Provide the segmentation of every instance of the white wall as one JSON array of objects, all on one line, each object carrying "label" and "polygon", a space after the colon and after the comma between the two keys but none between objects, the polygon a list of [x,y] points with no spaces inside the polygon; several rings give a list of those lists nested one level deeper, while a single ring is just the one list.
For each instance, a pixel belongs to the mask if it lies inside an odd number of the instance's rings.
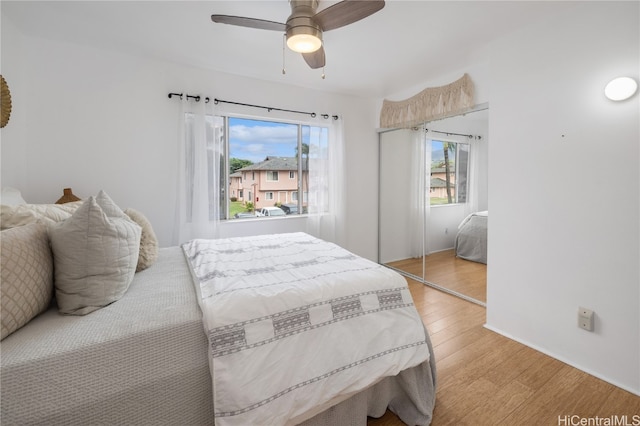
[{"label": "white wall", "polygon": [[1,149],[0,154],[1,163],[0,172],[0,185],[21,188],[25,184],[27,175],[26,170],[26,144],[20,142],[26,132],[26,106],[25,97],[26,89],[23,70],[21,66],[24,49],[23,37],[16,29],[13,24],[2,16],[1,29],[2,30],[0,64],[2,77],[6,80],[11,94],[12,106],[9,122],[5,127],[0,130]]},{"label": "white wall", "polygon": [[[8,126],[2,130],[2,185],[19,187],[28,201],[34,203],[56,202],[65,187],[72,187],[77,196],[86,197],[104,189],[120,206],[138,209],[149,218],[163,247],[171,244],[175,208],[177,163],[176,148],[179,101],[167,99],[168,92],[184,92],[240,102],[341,115],[344,120],[348,169],[346,173],[347,209],[347,248],[370,259],[377,259],[377,218],[362,213],[377,209],[377,186],[372,187],[370,182],[377,182],[377,139],[372,102],[364,99],[321,92],[197,69],[80,45],[42,39],[21,34],[2,16],[3,72],[10,82],[20,76],[24,82],[21,88],[16,87],[15,98],[19,105]],[[229,226],[224,235],[292,231],[305,229],[298,220]],[[22,47],[4,49],[18,41]],[[264,114],[264,110],[250,110],[251,114]]]},{"label": "white wall", "polygon": [[[639,273],[640,195],[639,157],[640,94],[628,101],[616,103],[604,98],[603,88],[610,79],[622,75],[640,79],[639,2],[584,2],[570,15],[549,16],[548,21],[523,30],[494,44],[491,50],[490,97],[489,203],[490,207],[487,327],[493,329],[640,395],[640,277]],[[590,333],[577,327],[577,310],[580,305],[596,312],[595,331]]]}]

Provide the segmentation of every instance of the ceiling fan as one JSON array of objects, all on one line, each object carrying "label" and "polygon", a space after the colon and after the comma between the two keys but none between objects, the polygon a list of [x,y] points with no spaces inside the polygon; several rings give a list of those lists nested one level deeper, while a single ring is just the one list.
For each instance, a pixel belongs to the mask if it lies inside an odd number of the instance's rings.
[{"label": "ceiling fan", "polygon": [[291,50],[301,53],[308,65],[313,69],[324,67],[326,62],[325,54],[322,42],[322,32],[339,28],[360,20],[382,9],[385,4],[385,0],[343,0],[316,13],[319,0],[290,0],[291,14],[284,23],[246,17],[213,14],[211,18],[213,22],[266,30],[280,31],[286,34],[287,45]]}]

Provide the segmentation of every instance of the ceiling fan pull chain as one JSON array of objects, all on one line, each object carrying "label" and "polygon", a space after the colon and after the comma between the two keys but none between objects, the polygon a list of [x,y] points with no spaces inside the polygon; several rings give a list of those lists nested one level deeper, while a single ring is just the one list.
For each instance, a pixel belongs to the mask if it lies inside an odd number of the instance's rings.
[{"label": "ceiling fan pull chain", "polygon": [[[326,61],[323,60],[322,71],[321,77],[324,81],[325,77],[325,71]],[[324,40],[322,43],[322,47],[324,50]]]},{"label": "ceiling fan pull chain", "polygon": [[285,63],[285,54],[286,38],[286,34],[287,33],[283,34],[282,53],[283,57],[282,58],[283,62],[282,69],[282,74],[284,75],[286,74]]}]

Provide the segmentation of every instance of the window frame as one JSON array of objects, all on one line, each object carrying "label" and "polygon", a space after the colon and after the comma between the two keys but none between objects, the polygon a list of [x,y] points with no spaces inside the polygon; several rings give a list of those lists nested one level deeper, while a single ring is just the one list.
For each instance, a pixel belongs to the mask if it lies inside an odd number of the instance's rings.
[{"label": "window frame", "polygon": [[[431,152],[433,152],[433,142],[455,144],[455,158],[453,163],[455,164],[455,170],[451,173],[454,177],[454,181],[452,187],[454,190],[454,197],[455,201],[451,202],[437,203],[435,204],[431,202],[432,195],[435,191],[434,188],[429,185],[429,193],[430,207],[435,208],[465,204],[468,200],[469,186],[470,163],[469,159],[471,144],[467,142],[442,138],[437,138],[431,137],[429,139],[431,148]],[[461,162],[460,157],[461,146],[466,146],[466,158],[464,170],[464,178],[460,178],[462,168],[458,167]],[[464,190],[460,191],[460,184],[462,180],[464,183]],[[461,193],[464,194],[465,199],[461,202],[459,197]],[[430,164],[430,178],[432,175],[432,167]]]},{"label": "window frame", "polygon": [[[330,138],[331,126],[313,122],[281,118],[277,119],[269,117],[236,114],[223,112],[219,112],[213,116],[223,118],[224,124],[224,153],[221,167],[224,172],[224,177],[221,177],[221,184],[224,188],[228,188],[231,180],[229,171],[230,155],[230,119],[240,119],[260,121],[282,124],[291,124],[297,126],[297,146],[298,158],[296,171],[290,171],[289,175],[291,179],[297,180],[297,190],[293,191],[298,199],[289,201],[298,205],[298,214],[287,215],[286,217],[298,217],[306,215],[307,208],[304,207],[304,203],[308,203],[308,198],[309,188],[304,188],[303,183],[303,165],[304,153],[302,148],[304,143],[303,127],[326,129],[327,138],[326,143],[330,145]],[[221,193],[221,221],[236,221],[236,219],[230,215],[230,201],[228,196],[226,196],[226,191],[222,190]],[[248,199],[251,199],[258,194],[249,189],[244,193],[248,193]],[[256,182],[260,180],[255,177],[255,171],[252,171],[252,177],[251,181]],[[280,180],[269,180],[267,175],[267,181],[272,182],[277,182]],[[243,173],[244,181],[247,181],[245,171]],[[303,194],[302,200],[298,195],[301,191]],[[256,217],[259,220],[264,218]],[[311,132],[307,132],[307,137],[310,133]]]}]

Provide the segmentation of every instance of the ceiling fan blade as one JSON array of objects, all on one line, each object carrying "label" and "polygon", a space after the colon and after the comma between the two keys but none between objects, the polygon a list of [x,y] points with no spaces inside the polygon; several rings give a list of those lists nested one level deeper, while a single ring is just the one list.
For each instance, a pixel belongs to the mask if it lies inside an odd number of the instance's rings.
[{"label": "ceiling fan blade", "polygon": [[324,48],[321,46],[317,51],[309,53],[302,53],[303,58],[312,69],[315,69],[324,67],[326,61]]},{"label": "ceiling fan blade", "polygon": [[252,18],[226,15],[217,15],[212,15],[210,19],[214,22],[259,29],[278,31],[286,32],[286,25],[282,23],[271,21]]},{"label": "ceiling fan blade", "polygon": [[323,31],[327,31],[345,26],[367,17],[380,10],[385,6],[385,0],[344,0],[321,11],[314,16],[314,20],[319,24]]}]

